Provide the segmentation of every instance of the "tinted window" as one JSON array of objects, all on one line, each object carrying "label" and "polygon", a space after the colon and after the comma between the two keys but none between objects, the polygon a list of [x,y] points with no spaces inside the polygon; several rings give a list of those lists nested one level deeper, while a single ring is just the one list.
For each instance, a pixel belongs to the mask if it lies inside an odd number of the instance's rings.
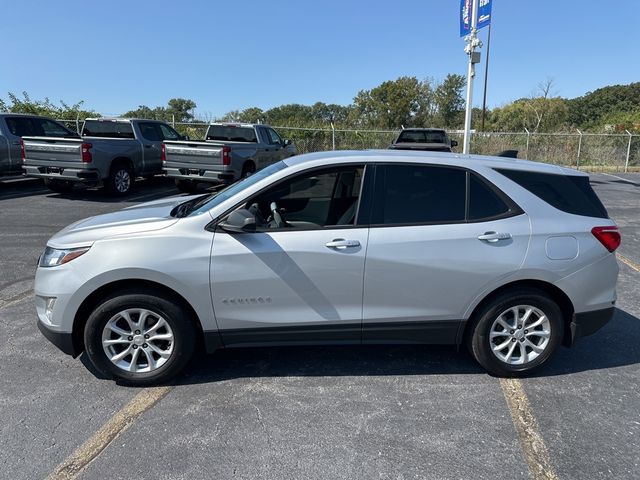
[{"label": "tinted window", "polygon": [[118,138],[135,138],[131,124],[127,121],[116,121],[86,120],[83,126],[82,135],[85,136]]},{"label": "tinted window", "polygon": [[447,143],[445,132],[441,131],[425,131],[405,130],[401,132],[398,138],[397,143]]},{"label": "tinted window", "polygon": [[57,123],[50,120],[42,119],[38,119],[35,121],[39,124],[42,131],[45,136],[58,137],[62,137],[77,136],[61,125]]},{"label": "tinted window", "polygon": [[149,141],[159,141],[163,140],[162,135],[158,127],[158,124],[152,123],[144,123],[142,122],[138,124],[141,134],[143,138]]},{"label": "tinted window", "polygon": [[158,124],[158,128],[159,127],[162,134],[163,139],[166,140],[180,140],[182,137],[174,130],[166,125],[162,124]]},{"label": "tinted window", "polygon": [[206,139],[209,140],[247,142],[257,142],[255,131],[253,127],[241,127],[233,125],[211,125],[208,130]]},{"label": "tinted window", "polygon": [[269,138],[269,143],[272,144],[280,144],[283,142],[282,141],[279,135],[272,129],[267,129],[267,131]]},{"label": "tinted window", "polygon": [[355,224],[356,217],[362,182],[364,166],[350,166],[348,167],[339,167],[304,173],[276,185],[248,202],[244,207],[255,213],[259,225],[264,229],[283,228],[274,221],[272,211],[274,203],[285,223],[284,228],[309,229],[340,225],[342,226]]},{"label": "tinted window", "polygon": [[413,165],[384,165],[377,168],[376,176],[376,184],[372,212],[372,224],[413,224],[458,222],[465,220],[466,195],[466,171],[459,169],[433,166]]},{"label": "tinted window", "polygon": [[475,221],[499,216],[509,212],[509,207],[492,188],[474,174],[470,174],[469,185],[469,207],[468,220]]},{"label": "tinted window", "polygon": [[589,184],[589,179],[585,176],[566,175],[514,170],[496,169],[500,173],[504,175],[554,207],[565,212],[583,216],[603,218],[608,218],[607,211]]},{"label": "tinted window", "polygon": [[58,123],[47,119],[24,117],[7,117],[5,118],[9,131],[16,136],[42,136],[65,137],[78,136]]}]

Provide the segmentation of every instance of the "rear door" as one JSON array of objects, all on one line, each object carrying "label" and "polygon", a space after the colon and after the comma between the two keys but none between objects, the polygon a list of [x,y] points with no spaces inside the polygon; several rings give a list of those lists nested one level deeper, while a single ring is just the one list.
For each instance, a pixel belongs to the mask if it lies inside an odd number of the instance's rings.
[{"label": "rear door", "polygon": [[502,193],[475,174],[460,168],[419,164],[395,164],[377,166],[365,275],[363,314],[363,343],[384,341],[438,343],[454,343],[461,319],[470,303],[491,284],[519,269],[525,257],[530,234],[529,218]]},{"label": "rear door", "polygon": [[161,157],[161,145],[164,138],[159,124],[155,122],[138,122],[138,128],[141,135],[140,139],[143,145],[144,168],[143,166],[144,173],[158,173],[162,170]]},{"label": "rear door", "polygon": [[[217,322],[225,345],[264,343],[359,343],[361,332],[363,277],[368,228],[358,225],[357,212],[360,202],[364,165],[354,165],[346,167],[331,167],[300,173],[271,187],[242,205],[255,214],[259,227],[255,233],[232,234],[218,228],[214,236],[211,265],[211,289]],[[273,208],[277,208],[285,224],[274,221]]]}]

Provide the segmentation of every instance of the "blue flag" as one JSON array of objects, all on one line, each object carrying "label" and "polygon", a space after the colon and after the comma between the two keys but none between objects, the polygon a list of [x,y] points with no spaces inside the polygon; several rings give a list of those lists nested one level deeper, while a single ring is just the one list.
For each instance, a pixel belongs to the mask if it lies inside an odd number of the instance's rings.
[{"label": "blue flag", "polygon": [[[472,0],[460,0],[460,36],[463,37],[471,33],[471,20]],[[480,29],[490,24],[491,20],[491,14],[492,0],[479,0],[477,29]]]}]

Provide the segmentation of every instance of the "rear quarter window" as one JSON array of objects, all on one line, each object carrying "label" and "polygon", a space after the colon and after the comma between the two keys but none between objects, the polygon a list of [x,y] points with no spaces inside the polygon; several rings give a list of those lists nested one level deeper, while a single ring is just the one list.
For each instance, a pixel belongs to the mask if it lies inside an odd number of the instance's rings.
[{"label": "rear quarter window", "polygon": [[567,175],[504,169],[496,169],[496,171],[505,176],[552,206],[567,213],[589,217],[608,218],[608,214],[605,208],[591,187],[588,176]]}]

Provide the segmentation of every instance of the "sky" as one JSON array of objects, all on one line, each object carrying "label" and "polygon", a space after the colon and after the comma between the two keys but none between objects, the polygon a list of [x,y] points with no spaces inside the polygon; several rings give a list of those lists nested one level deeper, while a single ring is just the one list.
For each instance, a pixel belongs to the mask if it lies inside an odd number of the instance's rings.
[{"label": "sky", "polygon": [[[459,0],[328,0],[312,2],[303,0],[183,1],[148,0],[66,1],[0,0],[1,26],[0,98],[7,99],[6,93],[27,91],[32,98],[73,103],[84,100],[84,107],[106,115],[117,115],[141,105],[164,106],[171,97],[191,98],[197,104],[196,115],[210,119],[232,110],[255,106],[265,109],[288,103],[312,104],[316,102],[350,104],[357,92],[403,76],[441,80],[450,72],[466,75],[467,59],[459,32]],[[607,85],[640,81],[640,49],[636,33],[640,0],[591,1],[568,0],[493,0],[493,10],[487,102],[491,108],[531,94],[539,83],[553,77],[553,94],[571,98]],[[473,105],[481,106],[487,28],[480,35],[485,42],[475,84]]]}]

